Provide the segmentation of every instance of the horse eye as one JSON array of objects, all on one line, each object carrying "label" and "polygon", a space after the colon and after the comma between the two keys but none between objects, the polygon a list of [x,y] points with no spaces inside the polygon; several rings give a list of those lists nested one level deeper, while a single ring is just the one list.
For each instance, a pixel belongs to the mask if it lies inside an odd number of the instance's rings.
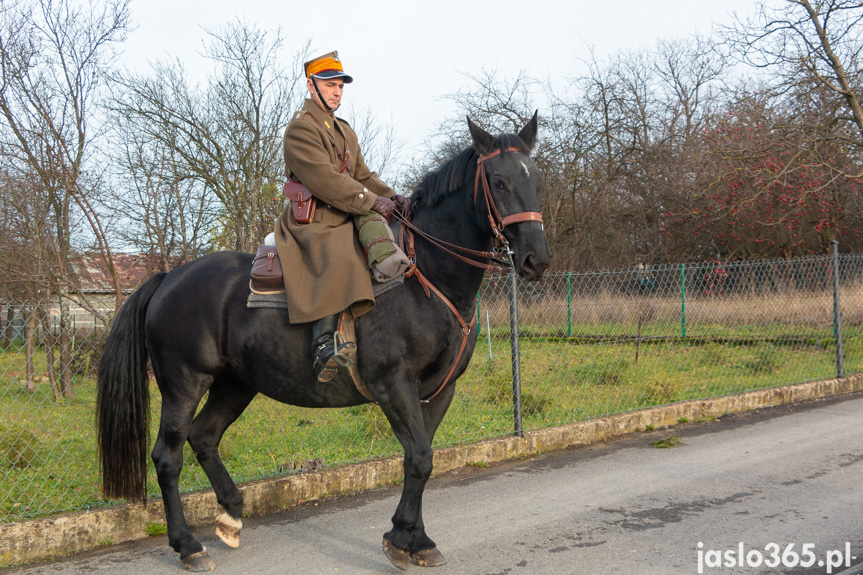
[{"label": "horse eye", "polygon": [[504,186],[501,180],[500,180],[496,178],[493,181],[495,188],[499,190],[503,190]]}]

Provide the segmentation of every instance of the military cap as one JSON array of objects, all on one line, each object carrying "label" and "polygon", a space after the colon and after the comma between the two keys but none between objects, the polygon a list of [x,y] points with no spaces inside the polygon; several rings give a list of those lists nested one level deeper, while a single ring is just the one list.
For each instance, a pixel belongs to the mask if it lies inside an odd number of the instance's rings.
[{"label": "military cap", "polygon": [[320,56],[309,61],[304,64],[305,74],[307,78],[314,76],[314,77],[323,79],[336,78],[342,78],[345,83],[350,83],[354,80],[351,76],[345,73],[336,50],[327,54]]}]

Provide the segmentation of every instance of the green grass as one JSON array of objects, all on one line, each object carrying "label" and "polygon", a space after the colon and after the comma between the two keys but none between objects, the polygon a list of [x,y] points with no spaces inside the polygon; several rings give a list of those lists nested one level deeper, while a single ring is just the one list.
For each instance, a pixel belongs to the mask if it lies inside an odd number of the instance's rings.
[{"label": "green grass", "polygon": [[152,537],[167,534],[167,525],[162,522],[145,522],[145,531],[148,536]]},{"label": "green grass", "polygon": [[650,444],[657,448],[675,448],[680,446],[684,444],[683,440],[675,434],[672,434],[660,440],[650,442]]},{"label": "green grass", "polygon": [[[754,344],[665,342],[639,346],[639,362],[635,363],[635,342],[582,345],[565,338],[526,338],[521,345],[523,425],[527,431],[683,400],[713,397],[767,387],[832,377],[835,373],[835,352],[821,343],[829,333],[806,344],[788,345],[771,341]],[[47,381],[40,381],[32,394],[24,389],[24,359],[20,346],[0,353],[0,482],[0,523],[60,512],[107,505],[100,496],[94,428],[95,382],[76,376],[74,400],[53,399]],[[259,396],[227,432],[220,448],[222,457],[236,482],[297,472],[309,461],[321,460],[326,467],[402,453],[379,407],[372,405],[343,409],[307,409],[288,406]],[[468,370],[459,381],[455,398],[435,440],[435,446],[454,445],[513,433],[511,370],[508,338],[493,338],[491,358],[484,333]],[[208,489],[210,485],[188,446],[180,485],[184,491]],[[863,372],[863,333],[846,329],[846,373]],[[155,438],[161,397],[152,383],[151,440]],[[155,474],[151,466],[148,479],[151,496],[159,496]],[[760,337],[777,334],[749,329],[735,332]],[[34,359],[44,375],[44,353]]]}]

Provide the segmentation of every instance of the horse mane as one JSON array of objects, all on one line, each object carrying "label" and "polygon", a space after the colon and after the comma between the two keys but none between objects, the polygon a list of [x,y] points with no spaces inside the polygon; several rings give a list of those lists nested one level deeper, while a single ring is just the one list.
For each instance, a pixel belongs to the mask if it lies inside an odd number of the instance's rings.
[{"label": "horse mane", "polygon": [[[443,164],[436,170],[425,175],[420,182],[414,188],[410,196],[413,212],[419,212],[424,207],[431,207],[437,205],[446,197],[462,188],[471,166],[475,166],[479,155],[473,146],[469,146]],[[502,134],[498,137],[500,150],[513,147],[526,154],[530,153],[530,149],[520,137],[514,134]]]}]

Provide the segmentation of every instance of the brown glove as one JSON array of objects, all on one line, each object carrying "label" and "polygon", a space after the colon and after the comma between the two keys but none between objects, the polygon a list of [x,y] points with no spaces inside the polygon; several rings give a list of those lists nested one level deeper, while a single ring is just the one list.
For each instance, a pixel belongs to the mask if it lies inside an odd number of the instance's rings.
[{"label": "brown glove", "polygon": [[396,204],[391,199],[380,196],[378,196],[375,200],[371,208],[371,210],[380,214],[389,222],[393,212],[396,208]]},{"label": "brown glove", "polygon": [[396,209],[403,214],[405,213],[405,207],[407,200],[403,195],[399,194],[395,194],[395,195],[392,199],[396,205]]}]

